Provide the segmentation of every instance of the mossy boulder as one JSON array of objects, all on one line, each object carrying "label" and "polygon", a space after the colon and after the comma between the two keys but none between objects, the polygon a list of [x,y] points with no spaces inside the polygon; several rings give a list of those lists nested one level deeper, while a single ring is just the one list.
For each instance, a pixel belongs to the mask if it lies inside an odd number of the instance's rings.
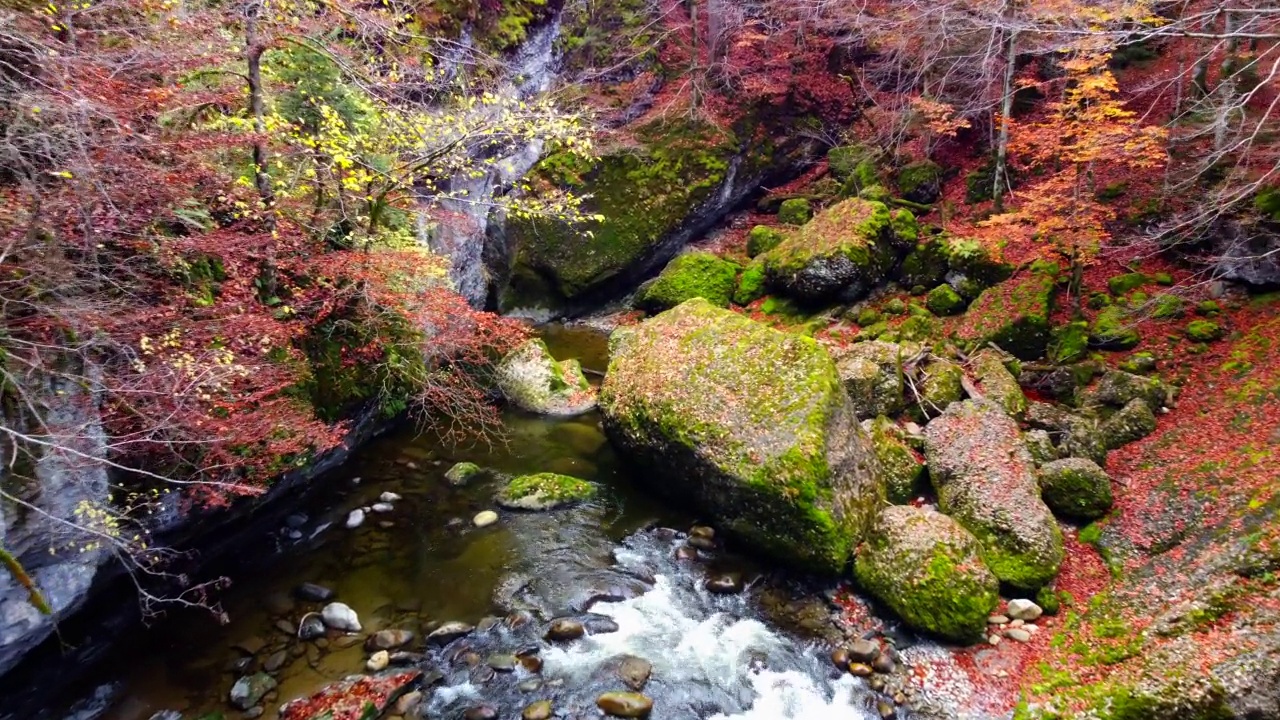
[{"label": "mossy boulder", "polygon": [[987,626],[987,618],[999,602],[999,581],[982,560],[980,544],[972,534],[954,520],[933,510],[906,506],[885,508],[855,560],[854,575],[860,586],[885,604],[913,628],[959,642],[979,640]]},{"label": "mossy boulder", "polygon": [[1033,460],[1038,466],[1042,466],[1046,463],[1060,459],[1059,451],[1053,442],[1052,437],[1047,430],[1039,429],[1032,429],[1024,433],[1024,441]]},{"label": "mossy boulder", "polygon": [[776,247],[785,237],[784,233],[777,229],[762,225],[757,225],[750,230],[747,237],[747,255],[753,258]]},{"label": "mossy boulder", "polygon": [[[915,216],[911,211],[904,208],[893,208],[891,212],[891,220],[892,240],[900,250],[905,251],[915,246],[919,238],[920,232],[919,224]],[[881,200],[882,203],[888,200]]]},{"label": "mossy boulder", "polygon": [[1159,408],[1164,406],[1168,392],[1166,386],[1158,378],[1139,375],[1119,370],[1109,370],[1103,374],[1095,386],[1084,392],[1083,399],[1086,404],[1107,405],[1118,408],[1122,408],[1135,399],[1141,399],[1151,408]]},{"label": "mossy boulder", "polygon": [[545,415],[564,416],[578,415],[596,408],[596,394],[583,373],[579,362],[574,359],[556,361],[543,340],[536,338],[527,341],[505,356],[496,368],[496,383],[509,402],[527,411]]},{"label": "mossy boulder", "polygon": [[733,302],[738,305],[745,306],[764,296],[767,291],[767,277],[764,263],[757,259],[748,265],[738,277],[737,284],[733,297]]},{"label": "mossy boulder", "polygon": [[1032,274],[1024,278],[1012,280],[984,290],[970,306],[956,332],[957,339],[975,349],[992,343],[1022,359],[1035,359],[1044,355],[1050,336],[1050,316],[1054,281],[1042,274]]},{"label": "mossy boulder", "polygon": [[792,233],[777,247],[761,256],[765,262],[769,283],[795,299],[806,302],[822,302],[844,295],[850,300],[861,296],[882,279],[893,262],[891,216],[888,208],[882,203],[849,199],[827,209],[803,227]]},{"label": "mossy boulder", "polygon": [[1122,307],[1114,305],[1102,308],[1097,314],[1090,330],[1089,342],[1092,347],[1108,350],[1128,350],[1136,346],[1140,341],[1140,336],[1134,327],[1136,323]]},{"label": "mossy boulder", "polygon": [[888,190],[883,186],[878,184],[864,185],[856,194],[856,197],[863,200],[887,203],[893,198]]},{"label": "mossy boulder", "polygon": [[639,306],[647,312],[656,313],[668,309],[696,297],[700,297],[719,307],[728,307],[734,294],[739,268],[737,264],[706,252],[691,252],[677,256],[663,270],[653,283],[648,285],[638,302]]},{"label": "mossy boulder", "polygon": [[1225,335],[1219,323],[1207,320],[1194,320],[1187,325],[1185,329],[1186,338],[1194,342],[1212,342],[1220,339]]},{"label": "mossy boulder", "polygon": [[1182,298],[1172,294],[1165,293],[1155,296],[1151,301],[1151,316],[1156,319],[1173,319],[1183,317],[1185,304]]},{"label": "mossy boulder", "polygon": [[832,147],[828,152],[827,156],[829,171],[837,180],[843,183],[855,178],[859,164],[873,159],[874,152],[866,147],[858,145]]},{"label": "mossy boulder", "polygon": [[1111,480],[1104,470],[1091,460],[1080,458],[1068,458],[1049,462],[1041,466],[1039,476],[1042,499],[1058,515],[1066,518],[1082,520],[1093,520],[1104,516],[1110,509],[1113,503]]},{"label": "mossy boulder", "polygon": [[554,153],[543,160],[532,174],[540,181],[588,198],[582,210],[601,219],[575,226],[549,218],[507,218],[506,233],[516,251],[512,275],[500,303],[503,309],[571,302],[653,262],[667,240],[696,208],[712,198],[727,178],[733,157],[740,151],[740,143],[731,134],[704,124],[688,121],[659,121],[635,128],[635,142],[602,148],[597,159],[588,160],[569,153]]},{"label": "mossy boulder", "polygon": [[574,477],[553,473],[539,473],[516,477],[497,493],[495,500],[503,508],[537,511],[550,510],[591,499],[597,494],[597,488],[593,483]]},{"label": "mossy boulder", "polygon": [[458,487],[464,486],[486,476],[487,472],[477,464],[470,462],[460,462],[453,465],[445,474],[445,478],[448,483],[453,486]]},{"label": "mossy boulder", "polygon": [[778,221],[785,225],[800,226],[810,221],[813,216],[813,210],[810,201],[804,198],[792,198],[783,201],[779,207],[778,216]]},{"label": "mossy boulder", "polygon": [[921,377],[916,384],[917,394],[912,411],[913,416],[918,420],[925,420],[940,414],[953,403],[961,400],[964,396],[963,381],[964,371],[959,365],[943,358],[931,357],[921,366]]},{"label": "mossy boulder", "polygon": [[977,381],[979,389],[986,398],[994,402],[1013,418],[1021,418],[1027,409],[1027,401],[1017,379],[1007,367],[1005,357],[991,348],[986,348],[972,355],[969,360],[969,365]]},{"label": "mossy boulder", "polygon": [[1053,329],[1051,335],[1052,339],[1047,349],[1048,359],[1057,364],[1067,364],[1076,362],[1085,358],[1088,352],[1089,336],[1089,327],[1087,322],[1081,321],[1074,321]]},{"label": "mossy boulder", "polygon": [[965,300],[948,285],[942,284],[930,291],[926,299],[926,305],[931,312],[940,316],[946,316],[963,312],[965,305]]},{"label": "mossy boulder", "polygon": [[1108,278],[1108,288],[1111,293],[1117,297],[1125,295],[1152,282],[1152,278],[1145,274],[1141,273],[1127,273]]},{"label": "mossy boulder", "polygon": [[1119,369],[1125,372],[1140,375],[1146,375],[1155,371],[1157,366],[1157,361],[1154,353],[1142,351],[1132,354],[1118,365]]},{"label": "mossy boulder", "polygon": [[985,289],[1006,281],[1013,275],[1013,266],[999,258],[998,252],[979,241],[966,238],[949,237],[938,241],[946,248],[949,270],[946,280],[959,293],[968,300],[973,300]]},{"label": "mossy boulder", "polygon": [[903,365],[920,351],[919,346],[872,340],[853,344],[835,351],[835,360],[838,373],[852,402],[853,408],[859,418],[872,418],[880,415],[893,416],[903,411],[907,405],[906,389],[903,372]]},{"label": "mossy boulder", "polygon": [[862,427],[867,433],[879,464],[889,502],[896,504],[907,504],[920,494],[925,476],[925,466],[921,457],[906,441],[904,431],[893,421],[883,416],[862,421]]},{"label": "mossy boulder", "polygon": [[901,168],[898,173],[897,182],[899,193],[904,199],[921,204],[930,204],[936,202],[941,195],[943,174],[939,164],[926,160],[911,163]]},{"label": "mossy boulder", "polygon": [[840,573],[885,500],[869,439],[859,425],[829,354],[811,338],[781,332],[696,298],[645,322],[618,337],[600,395],[605,427],[616,448],[635,465],[637,475],[659,492],[697,507],[721,528],[764,553],[815,572]]},{"label": "mossy boulder", "polygon": [[1099,466],[1105,466],[1109,450],[1108,443],[1097,421],[1089,417],[1071,416],[1071,421],[1061,433],[1058,445],[1060,453],[1065,457],[1084,458],[1092,461]]},{"label": "mossy boulder", "polygon": [[925,430],[927,464],[931,481],[938,494],[940,508],[978,537],[984,562],[1000,580],[1020,589],[1035,590],[1054,579],[1065,555],[1061,530],[1040,495],[1033,464],[1015,421],[991,402],[969,400],[953,404],[940,416],[929,423]]},{"label": "mossy boulder", "polygon": [[1101,435],[1109,450],[1113,450],[1146,437],[1155,431],[1157,424],[1156,417],[1147,402],[1136,397],[1103,422],[1100,429]]},{"label": "mossy boulder", "polygon": [[945,279],[949,268],[947,248],[943,242],[933,239],[920,242],[904,257],[897,270],[896,277],[904,287],[935,287]]}]

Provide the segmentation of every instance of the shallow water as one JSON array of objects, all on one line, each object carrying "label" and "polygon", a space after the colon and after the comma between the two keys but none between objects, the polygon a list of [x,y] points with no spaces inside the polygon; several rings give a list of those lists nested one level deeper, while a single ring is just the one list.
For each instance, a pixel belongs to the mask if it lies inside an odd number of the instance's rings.
[{"label": "shallow water", "polygon": [[[675,559],[674,550],[685,542],[682,531],[699,519],[646,494],[607,445],[596,414],[561,421],[507,412],[504,444],[449,451],[405,428],[362,448],[290,521],[228,571],[234,585],[220,596],[231,623],[218,627],[205,612],[176,613],[116,652],[94,683],[120,682],[124,690],[105,720],[146,720],[161,710],[179,711],[189,720],[220,712],[229,720],[242,716],[227,704],[227,693],[238,676],[278,661],[279,688],[263,702],[267,719],[288,699],[305,696],[342,677],[364,671],[363,634],[348,645],[332,634],[326,643],[304,643],[284,631],[320,605],[292,600],[291,589],[306,581],[327,586],[358,613],[366,633],[386,628],[409,629],[418,635],[408,649],[420,651],[433,622],[458,620],[476,624],[486,617],[525,613],[535,619],[514,629],[500,622],[438,651],[427,651],[422,666],[440,672],[441,680],[424,701],[425,718],[457,718],[478,702],[493,704],[511,718],[532,700],[551,699],[561,717],[599,717],[594,702],[600,692],[622,689],[613,673],[620,656],[635,655],[653,662],[653,678],[644,691],[656,701],[653,717],[726,720],[860,720],[877,716],[874,697],[863,680],[833,673],[824,648],[771,626],[760,611],[757,569],[747,560],[718,550],[693,561]],[[598,482],[602,493],[590,503],[547,513],[501,513],[497,525],[476,530],[470,520],[478,511],[490,509],[499,478],[456,489],[442,479],[451,464],[465,459],[502,474],[553,470]],[[588,608],[617,625],[616,633],[594,634],[564,646],[541,639],[547,618]],[[579,356],[587,369],[602,370],[606,355],[599,337],[559,331],[548,336],[557,357]],[[492,673],[474,658],[537,647],[544,662],[540,675]],[[747,593],[715,596],[702,587],[707,574],[737,570],[749,581]],[[371,513],[362,526],[350,531],[342,523],[351,508],[372,506],[385,491],[401,495],[389,513]],[[471,665],[456,659],[473,652]]]}]

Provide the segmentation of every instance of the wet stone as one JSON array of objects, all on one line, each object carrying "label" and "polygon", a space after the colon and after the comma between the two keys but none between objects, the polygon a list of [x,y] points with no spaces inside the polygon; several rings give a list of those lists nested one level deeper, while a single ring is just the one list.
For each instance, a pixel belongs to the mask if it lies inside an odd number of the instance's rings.
[{"label": "wet stone", "polygon": [[698,550],[692,547],[686,545],[676,548],[674,555],[677,560],[696,560],[698,557]]},{"label": "wet stone", "polygon": [[477,667],[472,670],[471,677],[472,682],[478,684],[484,684],[489,682],[496,676],[496,672],[491,668],[486,665]]},{"label": "wet stone", "polygon": [[552,715],[552,702],[544,699],[533,703],[524,708],[521,715],[522,720],[549,720]]},{"label": "wet stone", "polygon": [[498,514],[494,511],[490,510],[486,510],[475,515],[472,522],[475,527],[482,528],[495,524],[499,518]]},{"label": "wet stone", "polygon": [[326,633],[325,625],[320,615],[314,613],[310,613],[303,618],[299,625],[297,635],[300,639],[308,641],[322,638]]},{"label": "wet stone", "polygon": [[640,691],[645,687],[652,673],[652,666],[649,661],[633,656],[627,656],[621,663],[618,670],[618,676],[627,687],[635,691]]},{"label": "wet stone", "polygon": [[464,720],[496,720],[499,716],[498,709],[491,705],[480,705],[468,709],[463,716]]},{"label": "wet stone", "polygon": [[553,619],[545,635],[546,640],[559,642],[575,640],[582,637],[585,633],[585,629],[582,623],[568,618]]},{"label": "wet stone", "polygon": [[850,663],[848,669],[851,675],[852,674],[859,677],[870,677],[874,672],[872,667],[864,663]]},{"label": "wet stone", "polygon": [[883,720],[894,720],[897,716],[895,707],[890,703],[886,701],[879,701],[877,704],[877,710]]},{"label": "wet stone", "polygon": [[286,620],[281,619],[274,622],[274,627],[283,634],[290,636],[294,636],[297,631],[293,624]]},{"label": "wet stone", "polygon": [[316,583],[303,583],[294,589],[295,596],[300,600],[308,602],[324,603],[328,602],[334,598],[336,594],[333,590],[324,586],[317,584]]},{"label": "wet stone", "polygon": [[255,706],[272,690],[277,686],[276,680],[265,673],[258,673],[253,675],[240,678],[233,686],[229,694],[229,701],[232,706],[242,710],[247,710]]},{"label": "wet stone", "polygon": [[874,659],[871,664],[874,672],[885,674],[892,674],[897,666],[894,661],[888,654],[882,654]]},{"label": "wet stone", "polygon": [[494,616],[486,616],[480,620],[476,627],[477,632],[485,633],[491,630],[501,622],[501,618]]},{"label": "wet stone", "polygon": [[708,578],[705,583],[705,588],[710,592],[716,594],[733,594],[740,593],[743,589],[743,580],[741,575],[737,573],[725,573]]},{"label": "wet stone", "polygon": [[644,695],[633,692],[609,692],[600,695],[597,701],[597,706],[609,716],[625,718],[638,718],[647,717],[652,710],[653,700]]},{"label": "wet stone", "polygon": [[538,678],[529,678],[517,684],[517,689],[523,692],[535,692],[541,688],[543,684],[542,680]]},{"label": "wet stone", "polygon": [[517,659],[514,655],[508,654],[496,654],[490,656],[486,662],[489,667],[498,672],[508,673],[514,672],[517,663]]},{"label": "wet stone", "polygon": [[708,526],[695,526],[690,530],[689,537],[694,537],[703,538],[709,540],[713,540],[715,536],[715,530]]},{"label": "wet stone", "polygon": [[431,632],[427,637],[427,643],[430,645],[442,646],[447,644],[474,631],[474,626],[463,622],[451,621],[443,624]]},{"label": "wet stone", "polygon": [[519,661],[522,667],[529,673],[538,673],[542,670],[543,664],[542,658],[536,655],[519,656]]},{"label": "wet stone", "polygon": [[389,663],[394,666],[402,666],[417,665],[424,661],[425,656],[420,653],[405,651],[400,651],[389,654]]},{"label": "wet stone", "polygon": [[851,657],[848,648],[837,648],[831,651],[830,657],[833,664],[840,669],[847,669]]},{"label": "wet stone", "polygon": [[411,642],[415,634],[411,631],[400,629],[387,629],[376,632],[365,641],[365,649],[370,650],[390,650],[404,646]]},{"label": "wet stone", "polygon": [[389,666],[390,662],[389,653],[385,650],[379,650],[372,655],[367,661],[365,666],[367,671],[375,673],[385,669]]},{"label": "wet stone", "polygon": [[594,635],[609,634],[619,631],[619,625],[611,618],[607,616],[593,614],[585,615],[583,622],[583,626],[587,634]]},{"label": "wet stone", "polygon": [[695,536],[691,536],[685,541],[688,545],[701,550],[711,550],[715,549],[715,543],[713,539],[705,537]]},{"label": "wet stone", "polygon": [[876,642],[866,639],[860,638],[854,640],[849,647],[849,657],[852,662],[870,663],[881,655],[880,646]]},{"label": "wet stone", "polygon": [[459,654],[455,657],[455,663],[464,664],[471,667],[478,666],[482,659],[480,655],[473,651],[466,651]]},{"label": "wet stone", "polygon": [[264,670],[269,673],[275,673],[286,663],[289,657],[289,653],[285,650],[279,650],[268,657],[263,666]]}]

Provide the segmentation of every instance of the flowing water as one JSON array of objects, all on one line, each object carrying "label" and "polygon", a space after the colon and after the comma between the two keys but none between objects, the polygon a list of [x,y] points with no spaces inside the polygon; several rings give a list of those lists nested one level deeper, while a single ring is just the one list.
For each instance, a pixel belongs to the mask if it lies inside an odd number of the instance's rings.
[{"label": "flowing water", "polygon": [[[411,648],[425,654],[418,664],[438,679],[415,717],[459,719],[466,709],[485,702],[512,719],[532,700],[553,699],[559,717],[600,717],[594,702],[601,692],[622,689],[615,673],[622,656],[638,656],[652,662],[653,675],[644,692],[654,700],[653,717],[666,719],[851,720],[880,717],[866,680],[833,672],[824,643],[781,629],[762,609],[761,598],[775,579],[747,560],[718,548],[692,559],[675,556],[696,516],[647,496],[609,448],[595,414],[559,421],[508,412],[506,443],[490,448],[448,451],[405,429],[368,445],[281,527],[252,547],[228,573],[234,584],[221,597],[231,622],[223,627],[196,611],[177,613],[121,648],[97,681],[115,681],[121,689],[106,720],[146,720],[162,710],[179,711],[185,719],[243,716],[226,703],[234,679],[265,666],[280,684],[264,701],[264,718],[274,718],[282,702],[313,693],[328,683],[364,670],[363,636],[302,643],[291,632],[303,615],[320,607],[291,598],[291,590],[305,581],[325,585],[358,613],[366,632],[392,628],[416,632]],[[451,464],[464,459],[501,473],[560,472],[592,480],[603,489],[596,501],[547,513],[501,512],[498,524],[475,529],[471,518],[490,508],[499,478],[456,489],[442,479]],[[555,355],[581,358],[588,370],[602,371],[607,352],[596,334],[561,329],[546,334]],[[590,634],[569,644],[550,643],[541,638],[549,618],[568,613],[585,620]],[[423,650],[422,637],[440,622],[457,620],[481,626],[475,633],[442,649]],[[536,650],[542,659],[541,671],[492,672],[489,658]],[[707,577],[730,571],[746,578],[746,592],[714,595],[703,587]],[[372,512],[356,530],[343,527],[350,509],[371,506],[387,491],[399,495],[388,512]]]}]

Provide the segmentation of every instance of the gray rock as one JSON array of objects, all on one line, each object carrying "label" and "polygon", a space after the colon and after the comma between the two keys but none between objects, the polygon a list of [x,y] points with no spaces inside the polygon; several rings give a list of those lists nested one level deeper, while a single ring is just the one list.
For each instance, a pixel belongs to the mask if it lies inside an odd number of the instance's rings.
[{"label": "gray rock", "polygon": [[371,511],[375,513],[384,514],[392,512],[394,508],[393,504],[382,502],[371,505]]},{"label": "gray rock", "polygon": [[301,620],[297,631],[297,635],[301,640],[308,641],[324,637],[326,633],[326,629],[325,624],[321,616],[315,613],[309,613]]},{"label": "gray rock", "polygon": [[633,656],[627,656],[622,661],[618,670],[618,676],[627,687],[635,691],[643,690],[652,675],[652,665],[649,661]]},{"label": "gray rock", "polygon": [[474,631],[474,626],[463,622],[455,621],[450,621],[443,624],[427,635],[427,643],[430,645],[443,646]]},{"label": "gray rock", "polygon": [[355,611],[344,603],[332,602],[325,606],[321,612],[321,617],[325,625],[332,629],[344,632],[360,632],[362,627]]},{"label": "gray rock", "polygon": [[1103,516],[1110,510],[1113,500],[1110,478],[1104,470],[1091,460],[1083,458],[1067,458],[1043,464],[1039,473],[1041,496],[1049,507],[1060,516],[1085,520],[1092,520]]},{"label": "gray rock", "polygon": [[904,363],[920,352],[920,346],[915,344],[902,345],[879,341],[857,342],[838,351],[834,356],[839,376],[844,385],[859,418],[873,418],[880,415],[892,417],[903,411],[907,406],[908,399],[901,370]]},{"label": "gray rock", "polygon": [[499,518],[497,512],[490,510],[478,512],[473,519],[473,525],[478,528],[487,527],[496,523]]},{"label": "gray rock", "polygon": [[646,696],[635,692],[608,692],[599,696],[597,700],[597,707],[607,715],[615,717],[628,718],[640,718],[649,716],[653,706],[653,700]]},{"label": "gray rock", "polygon": [[308,582],[297,586],[294,590],[295,597],[303,601],[310,602],[323,603],[328,602],[334,598],[336,594],[333,590],[324,586]]},{"label": "gray rock", "polygon": [[596,393],[587,380],[577,360],[556,361],[542,339],[536,338],[527,341],[503,358],[496,370],[496,381],[504,396],[514,405],[534,413],[557,416],[570,416],[584,413],[596,408]]},{"label": "gray rock", "polygon": [[285,650],[279,650],[272,654],[264,661],[263,670],[269,673],[274,673],[280,670],[288,660],[290,654]]},{"label": "gray rock", "polygon": [[1030,632],[1022,628],[1009,628],[1004,631],[1005,636],[1016,641],[1025,643],[1030,641],[1032,636]]},{"label": "gray rock", "polygon": [[987,348],[974,353],[969,359],[969,365],[977,379],[979,389],[985,398],[995,403],[1013,418],[1021,418],[1027,410],[1027,401],[1017,380],[1005,365],[1005,357],[993,349]]},{"label": "gray rock", "polygon": [[1043,614],[1043,610],[1034,602],[1030,600],[1018,598],[1009,601],[1007,605],[1006,615],[1013,620],[1032,621],[1036,620]]},{"label": "gray rock", "polygon": [[353,529],[362,525],[365,519],[365,512],[361,509],[357,508],[350,511],[347,516],[344,524],[347,529]]},{"label": "gray rock", "polygon": [[163,710],[152,715],[148,720],[183,720],[181,713],[173,710]]},{"label": "gray rock", "polygon": [[1054,444],[1048,431],[1041,429],[1032,429],[1024,434],[1024,440],[1028,451],[1036,464],[1041,465],[1059,459],[1059,450]]},{"label": "gray rock", "polygon": [[1142,376],[1118,370],[1108,370],[1092,389],[1085,391],[1084,399],[1087,404],[1104,404],[1119,408],[1123,407],[1135,399],[1140,399],[1146,402],[1149,408],[1158,409],[1164,406],[1167,395],[1167,391],[1163,383],[1156,378]]},{"label": "gray rock", "polygon": [[849,660],[855,662],[870,663],[880,656],[881,652],[879,644],[870,640],[859,638],[851,642],[848,648],[848,654]]},{"label": "gray rock", "polygon": [[1147,402],[1142,399],[1135,398],[1101,424],[1100,432],[1108,449],[1113,450],[1146,437],[1155,431],[1157,424],[1155,416]]},{"label": "gray rock", "polygon": [[552,621],[545,635],[546,639],[553,641],[569,641],[577,639],[583,636],[586,631],[583,623],[569,618],[557,618]]},{"label": "gray rock", "polygon": [[708,578],[704,585],[708,592],[715,594],[733,594],[740,593],[743,589],[743,580],[741,574],[737,573],[722,573]]},{"label": "gray rock", "polygon": [[266,694],[277,687],[277,681],[265,673],[258,673],[237,679],[229,694],[229,701],[232,706],[241,710],[247,710],[259,704]]},{"label": "gray rock", "polygon": [[403,499],[400,495],[396,493],[388,491],[384,491],[379,497],[380,502],[387,503],[393,503]]}]

